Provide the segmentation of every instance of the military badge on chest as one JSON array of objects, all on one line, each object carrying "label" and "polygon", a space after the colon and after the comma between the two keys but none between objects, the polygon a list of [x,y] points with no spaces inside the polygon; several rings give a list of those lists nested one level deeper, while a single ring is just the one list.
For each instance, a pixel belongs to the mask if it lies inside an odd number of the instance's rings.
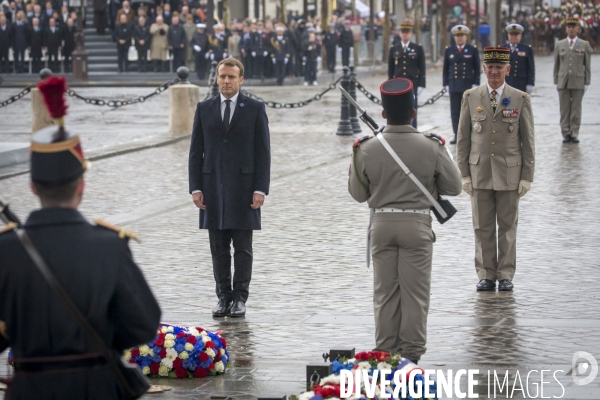
[{"label": "military badge on chest", "polygon": [[481,133],[482,131],[482,126],[479,118],[475,118],[477,119],[473,122],[473,130],[478,133]]}]

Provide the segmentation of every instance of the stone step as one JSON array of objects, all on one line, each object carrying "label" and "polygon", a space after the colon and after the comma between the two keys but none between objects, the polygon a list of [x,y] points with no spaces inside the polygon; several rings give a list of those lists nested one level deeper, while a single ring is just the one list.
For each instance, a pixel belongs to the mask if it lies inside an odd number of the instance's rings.
[{"label": "stone step", "polygon": [[118,66],[115,58],[115,63],[88,63],[88,68],[89,72],[93,72],[100,71],[105,72],[112,71],[117,72],[118,70]]},{"label": "stone step", "polygon": [[0,167],[3,167],[21,163],[23,163],[29,160],[29,151],[30,143],[0,143]]},{"label": "stone step", "polygon": [[90,56],[114,56],[116,60],[117,54],[116,46],[113,48],[94,48],[86,49],[88,54],[88,58]]}]

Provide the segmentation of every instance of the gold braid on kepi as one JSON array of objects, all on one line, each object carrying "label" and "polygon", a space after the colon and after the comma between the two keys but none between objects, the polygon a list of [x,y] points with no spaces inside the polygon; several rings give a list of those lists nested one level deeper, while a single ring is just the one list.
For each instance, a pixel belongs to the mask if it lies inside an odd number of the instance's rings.
[{"label": "gold braid on kepi", "polygon": [[495,63],[508,64],[510,61],[510,49],[505,47],[484,47],[484,52],[483,63]]},{"label": "gold braid on kepi", "polygon": [[400,23],[400,30],[403,31],[412,31],[413,29],[413,22],[408,20]]},{"label": "gold braid on kepi", "polygon": [[79,136],[70,131],[65,125],[64,119],[67,108],[65,97],[67,90],[67,85],[64,77],[51,76],[39,82],[38,87],[42,95],[50,116],[54,121],[56,125],[44,128],[36,132],[32,136],[30,151],[30,170],[32,182],[48,188],[56,187],[69,183],[82,176],[84,172],[88,169],[90,164],[85,160]]},{"label": "gold braid on kepi", "polygon": [[575,17],[570,15],[565,19],[565,24],[568,25],[575,25],[580,26],[580,21],[579,19]]}]

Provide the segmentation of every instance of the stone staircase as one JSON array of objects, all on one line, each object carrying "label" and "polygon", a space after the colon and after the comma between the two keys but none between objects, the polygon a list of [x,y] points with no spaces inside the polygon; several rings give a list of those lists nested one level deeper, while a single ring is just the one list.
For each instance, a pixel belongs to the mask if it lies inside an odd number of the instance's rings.
[{"label": "stone staircase", "polygon": [[86,27],[84,28],[85,40],[85,48],[88,54],[88,72],[89,76],[100,75],[118,74],[117,55],[116,43],[112,39],[112,31],[107,29],[105,35],[99,35],[93,27],[93,9],[90,3],[86,9]]}]

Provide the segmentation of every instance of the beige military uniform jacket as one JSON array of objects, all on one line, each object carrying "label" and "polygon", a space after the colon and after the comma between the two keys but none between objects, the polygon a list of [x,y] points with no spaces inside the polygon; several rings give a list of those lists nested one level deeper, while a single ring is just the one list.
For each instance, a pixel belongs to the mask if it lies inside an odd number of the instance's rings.
[{"label": "beige military uniform jacket", "polygon": [[558,85],[558,89],[584,89],[584,85],[590,85],[591,79],[591,48],[588,42],[579,38],[576,41],[572,50],[569,45],[569,39],[567,38],[557,42],[554,54],[554,84]]},{"label": "beige military uniform jacket", "polygon": [[[474,89],[465,91],[463,97],[458,131],[457,152],[457,163],[463,177],[471,176],[474,189],[484,189],[501,191],[517,190],[520,180],[533,181],[535,152],[534,133],[534,124],[530,97],[525,93],[505,84],[502,97],[498,99],[498,105],[494,114],[491,103],[488,86],[484,84]],[[509,104],[502,106],[505,98],[510,100]]]},{"label": "beige military uniform jacket", "polygon": [[[370,208],[430,209],[430,205],[425,195],[403,171],[377,138],[371,138],[357,145],[351,166],[348,185],[349,191],[352,197],[359,202],[368,202]],[[387,125],[382,133],[393,149],[410,170],[436,199],[438,194],[455,196],[461,193],[461,180],[460,173],[450,155],[443,145],[436,139],[427,137],[409,125]]]}]

